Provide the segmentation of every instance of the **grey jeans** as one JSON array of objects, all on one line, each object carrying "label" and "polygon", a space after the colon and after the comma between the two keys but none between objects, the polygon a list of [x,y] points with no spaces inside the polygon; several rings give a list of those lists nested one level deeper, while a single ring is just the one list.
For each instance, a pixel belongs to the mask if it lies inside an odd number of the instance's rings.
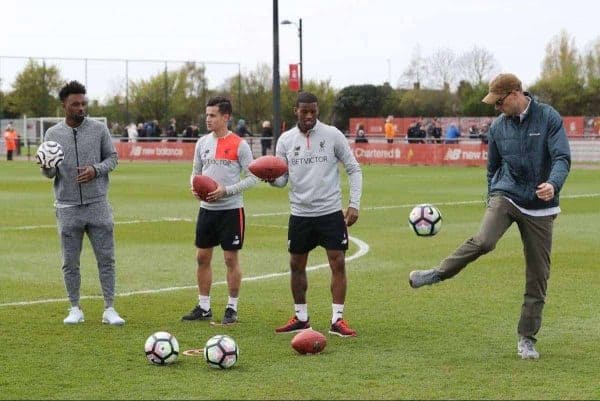
[{"label": "grey jeans", "polygon": [[523,214],[515,206],[502,196],[493,196],[490,200],[479,231],[476,235],[468,239],[452,254],[442,261],[438,269],[438,273],[442,280],[450,278],[457,274],[472,261],[494,249],[497,243],[513,222],[517,223],[521,236],[526,265],[525,274],[526,278],[524,300],[521,311],[521,315],[517,330],[519,335],[535,340],[535,336],[540,329],[550,271],[553,224],[556,215],[536,217]]},{"label": "grey jeans", "polygon": [[115,288],[115,269],[113,221],[112,209],[107,201],[88,204],[56,209],[56,213],[61,244],[63,260],[62,268],[66,290],[72,306],[79,306],[81,280],[80,267],[80,258],[84,233],[87,233],[97,261],[98,272],[104,299],[105,307],[113,307]]}]

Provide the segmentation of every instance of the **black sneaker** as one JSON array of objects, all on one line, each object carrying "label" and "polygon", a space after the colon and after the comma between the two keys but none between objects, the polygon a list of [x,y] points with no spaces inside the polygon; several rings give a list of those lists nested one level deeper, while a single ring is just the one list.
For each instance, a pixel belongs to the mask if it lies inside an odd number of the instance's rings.
[{"label": "black sneaker", "polygon": [[237,312],[233,309],[228,307],[225,310],[224,316],[222,320],[222,324],[232,324],[237,322]]},{"label": "black sneaker", "polygon": [[210,320],[212,317],[212,313],[211,308],[207,311],[203,309],[198,305],[188,314],[183,316],[182,320],[188,321],[199,320]]}]

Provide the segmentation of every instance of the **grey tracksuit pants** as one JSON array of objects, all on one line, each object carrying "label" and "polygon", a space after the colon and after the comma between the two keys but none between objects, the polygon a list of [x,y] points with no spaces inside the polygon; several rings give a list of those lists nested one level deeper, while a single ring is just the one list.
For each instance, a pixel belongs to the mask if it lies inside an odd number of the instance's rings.
[{"label": "grey tracksuit pants", "polygon": [[87,233],[95,255],[104,299],[105,307],[113,306],[115,287],[115,269],[113,219],[111,208],[107,200],[90,204],[56,208],[56,213],[63,257],[63,269],[64,280],[68,296],[72,306],[79,306],[81,278],[80,271],[80,258],[84,233]]},{"label": "grey tracksuit pants", "polygon": [[550,272],[550,260],[552,242],[553,224],[556,215],[535,217],[524,214],[506,199],[502,196],[493,196],[490,200],[479,231],[476,235],[468,239],[452,254],[442,261],[438,269],[438,273],[442,280],[450,278],[457,274],[465,267],[480,256],[493,250],[497,243],[513,222],[517,223],[521,236],[526,264],[524,301],[522,305],[521,315],[517,330],[519,335],[534,339],[541,326],[542,315]]}]

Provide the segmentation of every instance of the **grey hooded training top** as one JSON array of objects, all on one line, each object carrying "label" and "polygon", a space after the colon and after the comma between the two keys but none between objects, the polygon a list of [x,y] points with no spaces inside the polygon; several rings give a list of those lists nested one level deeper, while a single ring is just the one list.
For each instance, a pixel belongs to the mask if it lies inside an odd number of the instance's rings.
[{"label": "grey hooded training top", "polygon": [[292,215],[297,216],[313,217],[322,216],[342,210],[342,195],[338,162],[342,163],[348,175],[349,185],[349,206],[359,210],[362,190],[362,174],[361,169],[343,133],[333,126],[324,124],[317,120],[315,127],[306,134],[302,133],[297,126],[283,133],[277,142],[276,155],[286,161],[288,165],[288,173],[274,181],[273,185],[279,187],[285,186],[289,180],[290,185],[289,194]]},{"label": "grey hooded training top", "polygon": [[[118,157],[110,133],[106,125],[97,121],[85,118],[78,128],[69,127],[64,120],[48,129],[45,134],[44,141],[56,141],[62,146],[64,153],[64,160],[60,163],[58,168],[42,169],[42,173],[49,178],[54,178],[55,205],[59,206],[74,205],[82,205],[107,200],[109,179],[108,174],[117,167]],[[96,171],[96,178],[89,182],[81,184],[77,183],[77,167],[82,167],[92,165]]]}]

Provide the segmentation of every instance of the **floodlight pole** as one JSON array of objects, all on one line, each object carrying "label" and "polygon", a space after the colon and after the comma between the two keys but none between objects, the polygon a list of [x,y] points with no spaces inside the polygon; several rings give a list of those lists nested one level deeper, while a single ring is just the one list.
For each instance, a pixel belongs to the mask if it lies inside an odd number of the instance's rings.
[{"label": "floodlight pole", "polygon": [[273,0],[273,22],[272,20],[273,28],[273,83],[272,87],[273,97],[273,131],[274,141],[273,148],[275,152],[277,142],[279,138],[281,129],[281,113],[280,94],[279,51],[279,35],[278,26],[279,22],[278,11],[278,0]]},{"label": "floodlight pole", "polygon": [[302,18],[299,18],[298,24],[292,21],[288,20],[284,20],[280,23],[283,25],[288,25],[292,24],[297,26],[298,31],[299,43],[299,90],[302,91],[303,89],[303,43]]}]

